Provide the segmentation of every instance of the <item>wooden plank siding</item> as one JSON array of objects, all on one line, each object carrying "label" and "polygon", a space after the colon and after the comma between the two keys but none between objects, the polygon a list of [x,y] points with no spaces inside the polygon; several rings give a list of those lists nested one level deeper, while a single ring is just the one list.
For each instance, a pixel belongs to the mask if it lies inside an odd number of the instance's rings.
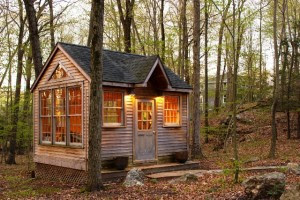
[{"label": "wooden plank siding", "polygon": [[176,93],[164,93],[164,95],[179,95],[180,97],[180,101],[181,107],[180,111],[181,121],[181,125],[177,127],[168,127],[164,126],[163,116],[164,100],[159,98],[156,102],[157,110],[157,121],[158,141],[157,139],[158,145],[158,156],[160,157],[165,156],[169,156],[176,152],[182,151],[186,151],[188,147],[187,146],[187,96],[186,94]]},{"label": "wooden plank siding", "polygon": [[[87,139],[86,134],[88,129],[88,125],[87,121],[88,117],[88,110],[89,88],[89,82],[67,57],[66,57],[62,51],[58,49],[54,55],[43,75],[40,80],[37,86],[33,91],[34,105],[33,110],[34,108],[34,161],[39,163],[50,164],[58,166],[67,167],[84,170],[86,169],[86,165],[87,151],[86,152]],[[52,145],[43,145],[39,143],[40,138],[40,134],[39,125],[40,121],[39,116],[39,109],[40,105],[39,96],[39,92],[48,89],[63,87],[76,86],[74,85],[79,85],[83,86],[82,118],[83,118],[82,130],[83,132],[83,147],[75,148],[66,146]],[[67,71],[70,76],[70,78],[54,80],[48,80],[57,66],[60,62]]]},{"label": "wooden plank siding", "polygon": [[[87,170],[88,142],[88,130],[89,108],[89,96],[90,84],[86,77],[82,74],[67,56],[59,48],[49,63],[44,73],[33,92],[34,144],[34,162],[76,169],[83,170]],[[124,96],[124,126],[120,127],[103,127],[102,138],[102,160],[111,160],[115,157],[120,156],[129,156],[130,160],[134,160],[134,134],[135,129],[134,125],[135,115],[135,99],[139,98],[151,99],[155,99],[156,139],[157,143],[156,158],[160,159],[166,156],[170,156],[175,152],[187,150],[188,111],[187,104],[187,93],[173,92],[159,92],[148,84],[147,88],[136,88],[133,90],[135,97],[129,96],[129,88],[113,87],[104,86],[103,90],[115,90],[123,92]],[[39,144],[40,134],[39,125],[40,121],[39,110],[40,105],[39,96],[39,92],[46,89],[74,86],[79,85],[83,86],[82,118],[83,136],[83,143],[82,147],[76,148],[68,146],[50,145]],[[180,96],[181,110],[181,125],[178,127],[165,127],[163,124],[163,114],[164,102],[162,97],[157,97],[169,94],[175,94]],[[71,78],[58,80],[48,81],[58,63],[62,64]]]},{"label": "wooden plank siding", "polygon": [[[124,100],[125,116],[124,114],[125,120],[125,126],[123,127],[109,128],[103,128],[102,137],[102,156],[103,160],[111,160],[115,157],[120,156],[128,156],[132,158],[133,153],[132,149],[133,145],[133,97],[129,96],[126,90],[127,89],[118,89],[118,91],[122,91],[124,95]],[[109,88],[104,88],[104,90],[109,90]]]}]

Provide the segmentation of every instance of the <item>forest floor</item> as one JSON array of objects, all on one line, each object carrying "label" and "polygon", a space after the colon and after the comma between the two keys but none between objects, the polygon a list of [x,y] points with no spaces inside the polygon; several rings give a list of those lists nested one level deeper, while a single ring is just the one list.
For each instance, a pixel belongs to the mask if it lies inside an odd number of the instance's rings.
[{"label": "forest floor", "polygon": [[[144,187],[137,187],[127,188],[123,186],[121,182],[109,183],[105,185],[105,190],[100,192],[92,193],[85,192],[83,185],[75,185],[58,182],[54,182],[37,179],[30,179],[30,173],[32,167],[26,156],[18,156],[17,161],[18,165],[10,166],[4,164],[0,164],[0,199],[87,199],[244,199],[244,189],[240,182],[253,175],[260,174],[276,170],[255,171],[246,171],[240,172],[239,183],[234,185],[233,181],[232,160],[233,155],[231,142],[230,138],[225,153],[224,149],[219,149],[220,145],[220,141],[217,130],[221,121],[224,121],[226,115],[210,116],[210,129],[212,133],[209,138],[209,143],[202,146],[205,157],[201,162],[201,169],[223,169],[223,172],[218,174],[204,174],[197,179],[199,181],[179,184],[172,184],[167,180],[146,180]],[[271,130],[271,120],[269,107],[251,110],[241,113],[239,117],[242,122],[238,123],[240,166],[243,168],[257,166],[271,166],[276,165],[284,166],[289,162],[300,162],[300,140],[295,139],[296,133],[296,123],[293,114],[292,127],[292,139],[287,140],[286,132],[286,118],[284,113],[277,113],[278,131],[277,150],[276,159],[267,159],[270,146]],[[300,182],[300,176],[293,175],[286,172],[285,168],[277,170],[285,173],[287,177],[286,181],[288,186],[295,183]]]}]

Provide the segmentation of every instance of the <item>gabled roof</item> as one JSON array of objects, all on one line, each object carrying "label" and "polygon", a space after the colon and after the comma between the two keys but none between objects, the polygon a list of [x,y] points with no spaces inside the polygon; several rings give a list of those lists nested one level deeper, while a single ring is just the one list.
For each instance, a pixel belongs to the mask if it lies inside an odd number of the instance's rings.
[{"label": "gabled roof", "polygon": [[[154,65],[158,60],[163,68],[169,82],[172,88],[177,89],[191,89],[192,87],[182,80],[174,73],[168,68],[164,66],[160,60],[159,56],[146,56],[115,51],[107,50],[103,50],[103,81],[107,82],[111,82],[133,84],[142,84],[146,79]],[[76,63],[89,77],[90,74],[90,54],[91,56],[90,48],[86,46],[71,44],[59,42],[57,46],[62,48]],[[33,86],[34,88],[39,78],[38,78]]]}]

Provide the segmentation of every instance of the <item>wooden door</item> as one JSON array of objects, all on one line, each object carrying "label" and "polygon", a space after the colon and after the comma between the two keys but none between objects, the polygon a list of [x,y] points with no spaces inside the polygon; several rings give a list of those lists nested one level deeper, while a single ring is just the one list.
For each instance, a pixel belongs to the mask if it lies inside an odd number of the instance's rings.
[{"label": "wooden door", "polygon": [[136,115],[135,122],[136,120],[135,137],[135,159],[138,161],[155,160],[156,144],[155,121],[154,110],[154,101],[152,100],[147,100],[137,99],[136,104]]}]

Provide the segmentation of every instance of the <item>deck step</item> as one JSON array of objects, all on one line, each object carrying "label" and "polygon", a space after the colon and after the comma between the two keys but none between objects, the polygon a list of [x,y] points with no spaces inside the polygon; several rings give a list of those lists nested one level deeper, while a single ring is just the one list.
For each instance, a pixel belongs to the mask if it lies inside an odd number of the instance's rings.
[{"label": "deck step", "polygon": [[[146,175],[161,173],[166,172],[180,171],[197,169],[201,168],[199,162],[189,161],[183,164],[175,163],[162,164],[158,164],[146,166],[138,166],[134,168],[136,168],[141,169],[144,173]],[[102,173],[102,177],[104,181],[112,181],[124,178],[127,174],[129,170],[133,168],[133,167],[122,170],[103,170]]]}]

